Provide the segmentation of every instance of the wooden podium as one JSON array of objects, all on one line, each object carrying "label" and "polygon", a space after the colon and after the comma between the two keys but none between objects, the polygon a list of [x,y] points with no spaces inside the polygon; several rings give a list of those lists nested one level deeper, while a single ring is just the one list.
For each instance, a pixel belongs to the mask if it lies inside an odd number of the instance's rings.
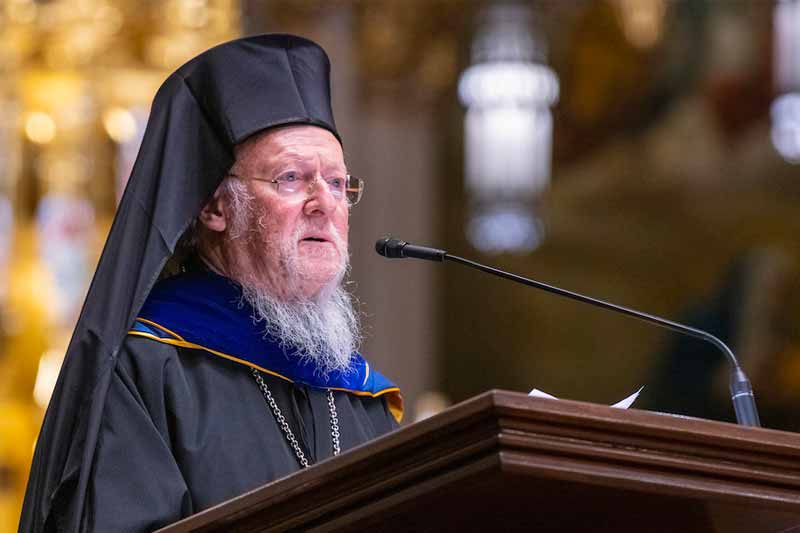
[{"label": "wooden podium", "polygon": [[800,435],[635,410],[624,411],[594,404],[533,398],[517,393],[490,391],[424,420],[286,478],[271,483],[160,530],[166,532],[334,531],[383,532],[465,531],[588,532],[771,532],[800,533]]}]

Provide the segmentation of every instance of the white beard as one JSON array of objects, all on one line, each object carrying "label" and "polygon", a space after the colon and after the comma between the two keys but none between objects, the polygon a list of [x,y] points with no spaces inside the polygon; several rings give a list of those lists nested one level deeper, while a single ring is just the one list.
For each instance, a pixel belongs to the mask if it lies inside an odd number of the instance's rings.
[{"label": "white beard", "polygon": [[[265,324],[265,335],[269,335],[279,341],[283,347],[295,349],[303,360],[312,362],[321,376],[326,377],[333,371],[345,373],[351,370],[353,353],[357,351],[361,340],[359,319],[351,296],[341,285],[348,268],[346,246],[344,242],[331,227],[329,231],[343,260],[332,280],[315,297],[307,299],[298,297],[298,287],[306,273],[298,253],[297,242],[307,228],[301,224],[289,239],[281,243],[272,242],[269,248],[279,254],[281,267],[286,270],[282,278],[286,294],[295,296],[288,298],[277,298],[266,285],[256,280],[249,282],[242,280],[243,298],[252,307],[254,321]],[[254,225],[260,239],[265,239],[263,223]],[[251,249],[252,254],[263,248],[259,245]]]},{"label": "white beard", "polygon": [[352,355],[357,351],[360,339],[358,315],[354,309],[351,295],[338,283],[331,289],[326,291],[314,300],[300,301],[280,301],[267,292],[255,287],[243,287],[243,298],[253,308],[253,319],[258,323],[263,322],[266,327],[265,332],[280,342],[282,346],[297,350],[302,359],[314,363],[318,373],[325,377],[335,371],[346,373],[352,369]]},{"label": "white beard", "polygon": [[[301,358],[314,364],[318,373],[324,377],[335,371],[346,373],[352,369],[353,353],[357,351],[361,340],[359,317],[354,305],[353,298],[341,285],[347,270],[347,244],[333,227],[326,228],[338,251],[341,263],[328,284],[312,298],[302,298],[300,287],[309,274],[298,252],[298,241],[310,223],[306,222],[298,226],[292,236],[280,242],[269,224],[269,213],[259,208],[242,183],[234,181],[229,184],[233,216],[228,241],[230,245],[246,247],[253,266],[250,271],[242,271],[235,261],[230,265],[228,274],[239,282],[243,289],[243,300],[252,306],[254,322],[265,324],[265,333],[280,342],[283,347],[296,350]],[[255,273],[271,268],[258,260],[265,253],[276,254],[279,272],[272,272],[272,277],[266,280]],[[280,283],[283,295],[276,294],[274,283]]]}]

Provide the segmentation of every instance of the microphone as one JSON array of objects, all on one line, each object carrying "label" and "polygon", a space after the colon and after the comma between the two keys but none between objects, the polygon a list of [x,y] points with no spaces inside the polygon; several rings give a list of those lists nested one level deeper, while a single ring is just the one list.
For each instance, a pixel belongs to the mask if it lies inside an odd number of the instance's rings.
[{"label": "microphone", "polygon": [[501,270],[457,256],[449,254],[444,250],[412,244],[395,238],[385,237],[376,242],[376,253],[388,258],[411,258],[424,259],[439,262],[450,261],[557,295],[606,309],[709,342],[723,352],[731,367],[729,383],[732,401],[738,424],[746,426],[760,427],[760,422],[751,385],[732,350],[720,339],[708,332],[650,314],[563,289]]},{"label": "microphone", "polygon": [[443,250],[422,246],[413,245],[398,239],[387,237],[377,241],[375,246],[378,254],[388,258],[403,258],[407,257],[430,260],[432,261],[443,262],[447,253]]}]

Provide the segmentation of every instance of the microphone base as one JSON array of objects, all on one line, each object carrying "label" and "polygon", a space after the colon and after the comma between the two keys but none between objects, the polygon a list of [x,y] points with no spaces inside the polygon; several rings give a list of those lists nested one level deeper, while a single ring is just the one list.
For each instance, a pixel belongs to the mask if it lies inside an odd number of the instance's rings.
[{"label": "microphone base", "polygon": [[732,370],[730,384],[731,397],[737,420],[739,425],[754,427],[761,427],[760,421],[751,385],[748,379],[740,367],[737,367]]}]

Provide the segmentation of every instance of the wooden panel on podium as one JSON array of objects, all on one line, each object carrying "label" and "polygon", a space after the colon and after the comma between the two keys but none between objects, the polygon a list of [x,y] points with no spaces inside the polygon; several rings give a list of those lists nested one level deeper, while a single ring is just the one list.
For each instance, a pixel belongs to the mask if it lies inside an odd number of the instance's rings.
[{"label": "wooden panel on podium", "polygon": [[160,530],[164,533],[226,531],[378,531],[385,532],[470,531],[715,532],[800,532],[800,435],[635,410],[624,411],[594,404],[540,399],[503,391],[490,391],[425,420],[286,478],[274,482]]}]

